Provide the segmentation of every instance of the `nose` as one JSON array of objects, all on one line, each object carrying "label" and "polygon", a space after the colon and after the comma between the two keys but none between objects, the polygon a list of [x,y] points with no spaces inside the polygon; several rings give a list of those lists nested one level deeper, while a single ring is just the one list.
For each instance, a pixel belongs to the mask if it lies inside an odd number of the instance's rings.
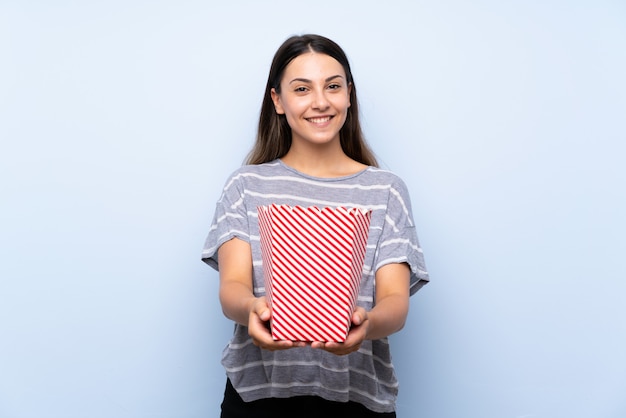
[{"label": "nose", "polygon": [[330,106],[328,100],[324,91],[317,91],[314,96],[312,105],[314,109],[319,110],[325,110]]}]

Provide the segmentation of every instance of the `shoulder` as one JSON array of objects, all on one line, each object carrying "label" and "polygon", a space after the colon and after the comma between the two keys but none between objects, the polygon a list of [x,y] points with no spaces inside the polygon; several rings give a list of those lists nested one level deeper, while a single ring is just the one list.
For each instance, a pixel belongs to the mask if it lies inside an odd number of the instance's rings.
[{"label": "shoulder", "polygon": [[281,165],[276,160],[271,162],[255,165],[244,165],[234,170],[227,178],[227,186],[233,183],[239,183],[251,178],[260,178],[270,176],[274,176],[280,174],[282,169]]},{"label": "shoulder", "polygon": [[393,172],[385,169],[370,166],[366,171],[368,180],[375,183],[388,185],[390,188],[401,189],[403,193],[407,191],[407,187],[403,179]]},{"label": "shoulder", "polygon": [[277,160],[269,162],[260,164],[250,165],[244,165],[235,170],[231,175],[231,177],[242,177],[258,175],[274,175],[282,173],[284,170],[282,164]]},{"label": "shoulder", "polygon": [[386,189],[387,205],[387,211],[390,213],[404,214],[410,216],[411,210],[411,199],[408,187],[402,178],[393,172],[385,169],[370,167],[368,170],[377,183]]}]

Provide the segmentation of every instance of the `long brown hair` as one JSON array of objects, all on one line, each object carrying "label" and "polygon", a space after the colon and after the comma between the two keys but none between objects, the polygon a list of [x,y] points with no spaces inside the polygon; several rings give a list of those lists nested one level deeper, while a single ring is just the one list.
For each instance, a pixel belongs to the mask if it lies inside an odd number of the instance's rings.
[{"label": "long brown hair", "polygon": [[291,129],[288,124],[285,115],[277,115],[271,96],[272,87],[280,94],[280,83],[287,65],[294,59],[303,54],[311,51],[328,55],[338,61],[342,66],[345,72],[347,81],[351,86],[350,95],[350,107],[348,108],[346,121],[340,131],[340,143],[345,154],[349,157],[363,164],[374,166],[378,166],[375,156],[364,139],[359,120],[359,112],[356,88],[348,60],[346,55],[339,45],[327,38],[317,35],[310,34],[291,37],[284,42],[277,51],[272,62],[261,108],[256,141],[246,160],[246,164],[261,164],[284,156],[290,148],[292,139]]}]

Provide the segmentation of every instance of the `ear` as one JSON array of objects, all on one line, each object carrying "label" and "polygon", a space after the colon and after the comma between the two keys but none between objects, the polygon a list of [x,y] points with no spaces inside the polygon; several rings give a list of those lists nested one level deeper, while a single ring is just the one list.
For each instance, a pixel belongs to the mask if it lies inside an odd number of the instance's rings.
[{"label": "ear", "polygon": [[275,108],[277,114],[283,114],[285,113],[281,103],[280,97],[278,93],[276,92],[275,88],[271,88],[271,97],[274,104]]},{"label": "ear", "polygon": [[348,107],[351,107],[350,96],[351,98],[352,87],[352,83],[349,83],[348,88],[348,99],[349,99],[348,103]]}]

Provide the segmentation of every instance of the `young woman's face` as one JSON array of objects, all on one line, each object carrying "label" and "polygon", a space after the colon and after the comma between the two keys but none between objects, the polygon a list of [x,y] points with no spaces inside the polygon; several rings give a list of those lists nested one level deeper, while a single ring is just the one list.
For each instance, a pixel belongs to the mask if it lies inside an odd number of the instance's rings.
[{"label": "young woman's face", "polygon": [[343,67],[337,60],[325,54],[311,52],[298,56],[286,67],[281,83],[280,95],[273,88],[271,93],[277,113],[285,115],[292,132],[292,143],[299,141],[322,145],[335,141],[339,142],[339,133],[345,122],[350,104],[350,90]]}]

